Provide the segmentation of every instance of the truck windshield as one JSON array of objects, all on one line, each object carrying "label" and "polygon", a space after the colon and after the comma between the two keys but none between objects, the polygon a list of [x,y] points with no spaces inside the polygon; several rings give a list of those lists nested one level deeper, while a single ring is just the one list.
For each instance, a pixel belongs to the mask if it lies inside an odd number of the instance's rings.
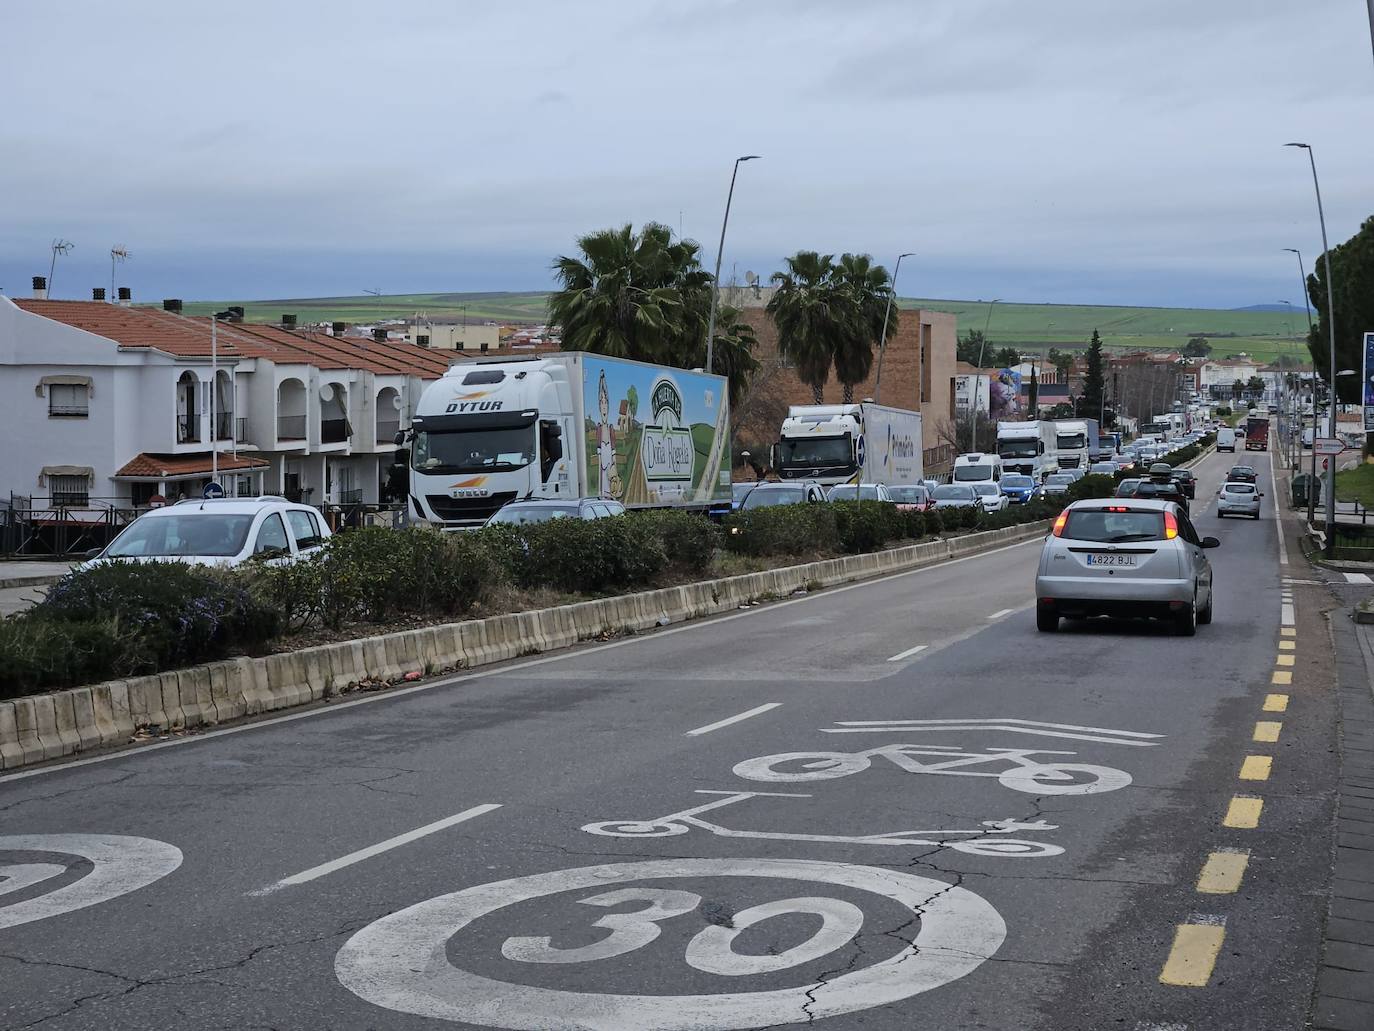
[{"label": "truck windshield", "polygon": [[956,466],[953,475],[954,480],[959,482],[980,481],[990,481],[994,479],[994,466],[985,464],[983,465],[972,465]]},{"label": "truck windshield", "polygon": [[1081,433],[1073,433],[1069,434],[1056,434],[1057,447],[1060,449],[1075,450],[1080,450],[1087,447],[1087,439],[1085,434]]},{"label": "truck windshield", "polygon": [[535,459],[535,433],[533,425],[513,428],[434,431],[416,430],[413,447],[413,468],[419,472],[435,474],[504,471],[522,468]]},{"label": "truck windshield", "polygon": [[1003,458],[1033,458],[1039,454],[1038,440],[1034,438],[1027,438],[1023,439],[998,440],[998,455]]},{"label": "truck windshield", "polygon": [[779,460],[782,467],[825,467],[848,466],[853,464],[852,449],[848,435],[826,437],[812,436],[782,440],[779,445]]}]

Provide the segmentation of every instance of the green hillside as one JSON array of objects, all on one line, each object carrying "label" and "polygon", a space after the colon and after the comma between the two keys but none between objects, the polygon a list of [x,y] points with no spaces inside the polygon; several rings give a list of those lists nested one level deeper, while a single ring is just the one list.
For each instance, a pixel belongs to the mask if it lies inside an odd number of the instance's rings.
[{"label": "green hillside", "polygon": [[[1110,349],[1178,349],[1192,336],[1207,335],[1217,355],[1244,352],[1269,361],[1281,354],[1306,357],[1302,336],[1307,324],[1303,311],[1281,312],[1204,309],[1038,304],[1000,302],[992,307],[988,335],[993,346],[1014,346],[1027,351],[1056,347],[1063,349],[1085,347],[1095,327]],[[205,314],[241,303],[249,321],[276,322],[283,313],[295,313],[301,322],[342,320],[352,323],[411,317],[419,313],[435,317],[462,317],[477,321],[532,324],[544,322],[548,294],[540,292],[496,292],[488,293],[439,293],[186,303],[188,313]],[[898,302],[902,308],[922,307],[956,314],[960,332],[984,326],[990,308],[985,301],[903,298]]]}]

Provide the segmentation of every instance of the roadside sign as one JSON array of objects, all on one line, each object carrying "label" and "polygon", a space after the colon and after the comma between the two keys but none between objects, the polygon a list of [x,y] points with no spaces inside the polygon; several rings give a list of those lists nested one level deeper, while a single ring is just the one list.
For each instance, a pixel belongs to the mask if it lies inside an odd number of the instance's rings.
[{"label": "roadside sign", "polygon": [[1324,455],[1328,456],[1337,455],[1346,450],[1346,446],[1344,442],[1337,438],[1317,438],[1315,445],[1315,450],[1318,455]]},{"label": "roadside sign", "polygon": [[203,489],[203,497],[206,499],[219,499],[225,497],[225,491],[223,485],[218,481],[212,480],[205,485]]}]

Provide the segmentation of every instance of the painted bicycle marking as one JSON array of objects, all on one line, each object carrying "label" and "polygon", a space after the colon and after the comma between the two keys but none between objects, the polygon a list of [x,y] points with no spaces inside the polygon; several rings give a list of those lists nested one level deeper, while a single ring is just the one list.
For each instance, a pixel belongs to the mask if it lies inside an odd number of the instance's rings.
[{"label": "painted bicycle marking", "polygon": [[[955,776],[994,777],[1006,788],[1037,795],[1081,795],[1113,791],[1131,784],[1132,778],[1126,771],[1104,766],[1064,762],[1060,760],[1041,761],[1037,756],[1075,756],[1076,752],[993,747],[982,752],[962,750],[956,746],[895,744],[857,752],[789,752],[749,759],[736,764],[732,771],[742,778],[770,783],[797,783],[841,778],[868,770],[875,759],[884,759],[906,772]],[[997,772],[973,768],[1007,763],[1011,766]]]},{"label": "painted bicycle marking", "polygon": [[[498,881],[436,897],[375,921],[352,936],[335,957],[335,974],[346,988],[373,1005],[424,1017],[524,1031],[574,1031],[651,1028],[661,1031],[719,1031],[805,1022],[895,1003],[949,983],[970,973],[996,952],[1007,934],[1001,915],[981,896],[941,881],[894,871],[839,863],[755,858],[663,860],[584,867]],[[643,908],[601,917],[590,925],[611,933],[590,946],[558,950],[547,936],[506,938],[500,953],[509,963],[602,963],[635,953],[659,938],[661,923],[694,913],[701,897],[693,892],[649,886],[642,882],[725,877],[806,882],[810,894],[763,903],[735,914],[729,927],[708,925],[691,938],[682,957],[685,967],[705,974],[736,979],[788,970],[850,946],[862,927],[865,912],[852,902],[822,894],[825,884],[863,892],[919,916],[919,931],[896,955],[835,977],[784,988],[685,995],[637,995],[552,989],[484,976],[453,966],[448,957],[449,941],[480,918],[496,916],[507,907],[567,892],[596,891],[572,901],[598,909],[643,901]],[[822,925],[808,939],[777,954],[749,955],[734,950],[736,935],[749,927],[788,913],[820,916]],[[615,883],[630,887],[607,891]]]},{"label": "painted bicycle marking", "polygon": [[0,836],[0,852],[57,853],[90,862],[91,870],[76,880],[65,882],[43,894],[4,904],[4,897],[14,895],[66,874],[71,866],[53,863],[15,863],[0,866],[0,930],[86,908],[143,888],[180,867],[183,853],[172,845],[152,839],[118,835],[67,834]]},{"label": "painted bicycle marking", "polygon": [[701,818],[703,814],[754,798],[810,798],[806,795],[763,792],[740,792],[697,790],[697,794],[724,796],[715,801],[649,820],[611,820],[584,825],[581,830],[594,835],[633,838],[675,836],[697,828],[721,837],[803,842],[938,847],[975,855],[1007,857],[1044,857],[1062,854],[1064,848],[1047,842],[992,836],[1022,831],[1049,831],[1058,827],[1041,820],[1027,822],[1011,819],[982,821],[978,828],[956,829],[905,830],[865,835],[841,835],[731,829]]}]

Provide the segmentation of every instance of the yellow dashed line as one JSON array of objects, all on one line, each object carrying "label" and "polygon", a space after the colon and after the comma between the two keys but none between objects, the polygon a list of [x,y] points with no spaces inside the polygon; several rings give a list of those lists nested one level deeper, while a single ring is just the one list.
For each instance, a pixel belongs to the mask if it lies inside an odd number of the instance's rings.
[{"label": "yellow dashed line", "polygon": [[1290,667],[1295,665],[1295,656],[1288,654],[1281,654],[1276,657],[1276,665]]},{"label": "yellow dashed line", "polygon": [[1210,977],[1224,939],[1224,926],[1219,923],[1215,924],[1185,923],[1178,926],[1171,951],[1159,978],[1160,982],[1166,984],[1193,987],[1205,987]]},{"label": "yellow dashed line", "polygon": [[1272,673],[1271,680],[1272,685],[1290,685],[1292,682],[1292,672],[1288,670],[1276,670]]},{"label": "yellow dashed line", "polygon": [[1278,648],[1282,651],[1291,651],[1296,649],[1296,642],[1285,640],[1278,641]]},{"label": "yellow dashed line", "polygon": [[1260,755],[1249,755],[1243,762],[1239,775],[1240,779],[1253,780],[1268,780],[1271,771],[1272,757]]},{"label": "yellow dashed line", "polygon": [[1267,712],[1285,712],[1288,705],[1289,698],[1288,694],[1272,693],[1267,695],[1262,709]]},{"label": "yellow dashed line", "polygon": [[1281,627],[1280,632],[1281,636],[1290,637],[1296,636],[1296,629],[1292,627]]},{"label": "yellow dashed line", "polygon": [[1257,827],[1263,807],[1263,800],[1256,797],[1236,795],[1232,798],[1223,821],[1224,826],[1239,829],[1252,829]]},{"label": "yellow dashed line", "polygon": [[1273,743],[1278,741],[1282,726],[1282,722],[1274,721],[1258,721],[1255,726],[1253,740],[1257,742]]},{"label": "yellow dashed line", "polygon": [[1236,892],[1239,888],[1248,862],[1248,851],[1218,851],[1210,854],[1199,876],[1196,888],[1198,892],[1212,894],[1227,894]]}]

